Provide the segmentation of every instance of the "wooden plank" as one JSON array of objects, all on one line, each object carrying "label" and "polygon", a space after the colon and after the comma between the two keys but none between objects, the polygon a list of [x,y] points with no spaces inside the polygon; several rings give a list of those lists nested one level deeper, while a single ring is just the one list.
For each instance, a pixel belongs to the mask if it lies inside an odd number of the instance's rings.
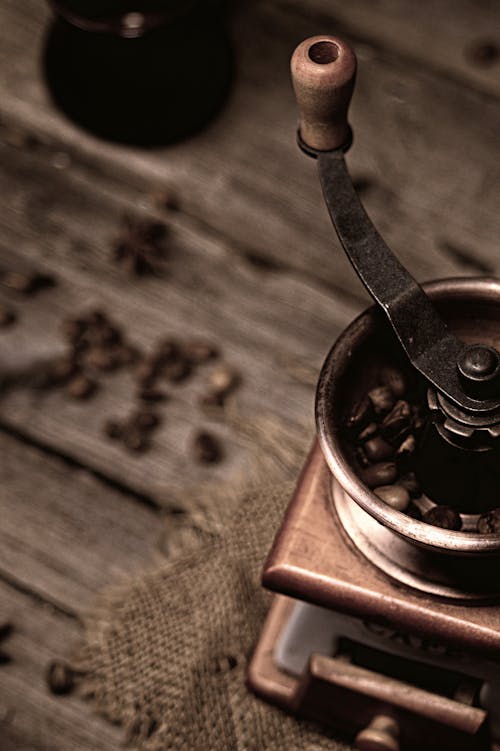
[{"label": "wooden plank", "polygon": [[[312,433],[314,376],[335,336],[358,309],[350,303],[333,302],[331,296],[288,273],[258,269],[233,253],[231,247],[176,218],[171,221],[170,253],[165,276],[132,280],[110,261],[109,239],[116,231],[120,213],[131,204],[124,198],[111,194],[77,172],[56,170],[49,181],[45,159],[6,148],[3,153],[0,193],[4,196],[1,216],[0,265],[9,268],[30,264],[57,275],[58,286],[29,299],[8,298],[18,309],[21,323],[1,333],[0,356],[4,371],[27,371],[62,352],[60,323],[63,316],[102,307],[123,328],[128,338],[146,352],[162,337],[174,336],[184,340],[200,336],[217,344],[227,361],[241,373],[242,385],[235,396],[241,431],[225,421],[202,414],[197,402],[207,386],[206,367],[184,385],[169,388],[173,399],[159,409],[166,419],[155,437],[153,450],[145,455],[132,455],[102,435],[104,418],[126,416],[134,406],[134,387],[128,371],[106,376],[96,397],[85,403],[71,401],[63,392],[14,388],[0,401],[1,422],[139,491],[171,504],[172,496],[202,482],[247,480],[263,458],[247,435],[247,423],[275,422],[303,434],[306,446]],[[223,441],[226,455],[223,463],[207,467],[194,464],[189,449],[194,432],[202,426],[211,428]],[[303,371],[314,374],[304,384]]]},{"label": "wooden plank", "polygon": [[3,646],[11,658],[11,663],[0,666],[0,734],[2,751],[102,751],[116,751],[122,747],[123,731],[92,712],[91,707],[85,704],[76,696],[56,697],[50,694],[45,683],[45,675],[48,663],[52,660],[59,658],[74,647],[79,635],[77,620],[63,615],[45,603],[36,601],[0,581],[0,612],[2,618],[8,618],[14,627],[11,635]]},{"label": "wooden plank", "polygon": [[0,575],[70,612],[78,613],[90,605],[94,595],[104,587],[127,576],[138,574],[153,562],[155,548],[160,532],[159,514],[125,494],[105,485],[88,472],[69,467],[65,462],[48,456],[5,435],[0,433],[0,480],[2,488],[0,499]]},{"label": "wooden plank", "polygon": [[498,97],[500,93],[500,58],[492,56],[490,63],[475,61],[473,51],[479,44],[493,44],[500,52],[500,18],[496,4],[471,0],[441,0],[437,2],[416,3],[411,0],[358,0],[346,3],[341,0],[309,0],[307,6],[300,0],[275,0],[278,4],[288,9],[293,8],[300,15],[306,15],[315,21],[319,33],[345,33],[408,59],[420,66],[433,68],[468,85]]},{"label": "wooden plank", "polygon": [[[2,67],[0,114],[9,127],[39,134],[53,158],[61,150],[84,169],[119,183],[137,197],[159,185],[174,185],[180,194],[184,213],[225,235],[236,253],[259,253],[358,299],[362,291],[346,260],[339,254],[321,199],[313,164],[296,151],[293,134],[296,112],[288,78],[288,60],[295,43],[318,30],[318,22],[282,12],[263,2],[241,7],[231,23],[238,50],[238,78],[227,109],[206,132],[184,144],[150,153],[106,144],[82,133],[58,114],[48,100],[32,50],[40,48],[48,16],[44,5],[31,0],[7,1],[1,11],[0,46],[9,64]],[[422,278],[498,269],[497,240],[500,228],[495,187],[500,145],[496,137],[500,104],[423,68],[362,43],[356,46],[360,59],[360,74],[352,114],[357,143],[349,158],[355,176],[371,184],[365,194],[367,207],[384,235],[413,273]],[[330,246],[337,248],[337,256],[330,256]],[[254,53],[257,38],[259,54]]]}]

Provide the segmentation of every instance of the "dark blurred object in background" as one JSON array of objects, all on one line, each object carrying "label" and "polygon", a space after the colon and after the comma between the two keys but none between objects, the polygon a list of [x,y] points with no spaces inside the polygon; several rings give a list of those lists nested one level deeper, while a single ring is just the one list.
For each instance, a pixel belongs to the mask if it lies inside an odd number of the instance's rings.
[{"label": "dark blurred object in background", "polygon": [[220,109],[227,95],[232,77],[233,61],[230,44],[224,24],[224,0],[150,0],[138,3],[133,0],[66,0],[50,3],[56,15],[48,34],[44,54],[44,65],[47,84],[57,106],[70,118],[86,129],[105,139],[147,146],[160,145],[180,140],[200,130]]}]

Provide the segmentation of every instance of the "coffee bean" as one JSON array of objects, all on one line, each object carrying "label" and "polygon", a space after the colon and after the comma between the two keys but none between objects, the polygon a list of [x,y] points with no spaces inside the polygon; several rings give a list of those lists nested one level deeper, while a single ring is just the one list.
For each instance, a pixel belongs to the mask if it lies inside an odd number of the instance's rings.
[{"label": "coffee bean", "polygon": [[390,507],[399,511],[405,511],[410,503],[410,496],[407,490],[403,487],[399,485],[384,485],[386,486],[376,487],[373,492],[376,495]]},{"label": "coffee bean", "polygon": [[53,694],[60,695],[66,695],[72,692],[75,684],[74,679],[74,672],[67,664],[61,661],[52,661],[48,667],[46,677],[47,683],[50,690]]},{"label": "coffee bean", "polygon": [[364,450],[363,447],[358,447],[356,450],[356,456],[359,463],[361,467],[368,467],[372,464],[371,463],[368,459]]},{"label": "coffee bean", "polygon": [[1,622],[0,623],[0,641],[1,641],[7,638],[12,634],[13,630],[13,624],[9,621],[3,621]]},{"label": "coffee bean", "polygon": [[145,432],[150,431],[157,427],[160,422],[159,416],[154,413],[149,411],[141,410],[136,413],[132,416],[131,423],[140,430]]},{"label": "coffee bean", "polygon": [[68,357],[64,357],[52,364],[49,369],[47,375],[47,385],[65,384],[70,378],[78,373],[78,366],[74,359]]},{"label": "coffee bean", "polygon": [[119,344],[114,351],[115,356],[120,365],[125,366],[132,365],[136,363],[140,360],[140,353],[138,349],[130,345],[124,344]]},{"label": "coffee bean", "polygon": [[85,358],[85,362],[89,367],[106,372],[114,370],[118,367],[119,363],[118,359],[114,355],[113,351],[106,348],[98,347],[91,347],[86,351]]},{"label": "coffee bean", "polygon": [[382,386],[373,389],[368,393],[368,397],[372,404],[376,414],[382,414],[390,411],[394,407],[396,400],[394,395],[390,388],[386,386]]},{"label": "coffee bean", "polygon": [[123,424],[113,419],[108,419],[104,424],[104,432],[109,438],[113,440],[117,440],[121,438],[123,434]]},{"label": "coffee bean", "polygon": [[75,399],[81,399],[81,400],[89,398],[97,389],[97,383],[86,376],[81,374],[80,374],[73,377],[67,384],[66,391],[69,396]]},{"label": "coffee bean", "polygon": [[214,463],[219,461],[222,457],[222,451],[219,443],[217,439],[213,434],[206,432],[199,432],[195,437],[193,443],[193,449],[195,460],[201,463]]},{"label": "coffee bean", "polygon": [[155,348],[154,359],[156,363],[160,366],[173,361],[181,357],[181,349],[179,344],[175,339],[167,338],[159,342]]},{"label": "coffee bean", "polygon": [[144,452],[150,448],[150,444],[149,437],[142,431],[135,428],[128,428],[123,435],[123,442],[125,447],[131,452],[136,453]]},{"label": "coffee bean", "polygon": [[400,477],[398,480],[398,484],[407,489],[410,494],[411,498],[417,498],[421,496],[421,489],[415,474],[414,472],[408,472]]},{"label": "coffee bean", "polygon": [[373,462],[379,462],[392,457],[394,453],[394,448],[380,436],[365,441],[363,448],[368,459]]},{"label": "coffee bean", "polygon": [[182,381],[189,377],[192,371],[191,365],[189,361],[183,358],[166,363],[161,370],[161,375],[170,382],[177,383]]},{"label": "coffee bean", "polygon": [[396,480],[397,474],[397,468],[395,462],[383,462],[374,464],[364,469],[361,473],[361,479],[369,488],[373,488],[391,484]]},{"label": "coffee bean", "polygon": [[156,361],[146,358],[138,363],[134,375],[136,380],[141,386],[146,387],[151,386],[158,374],[158,365]]},{"label": "coffee bean", "polygon": [[192,364],[202,364],[216,358],[218,355],[218,351],[216,347],[210,343],[199,340],[190,342],[187,343],[184,348],[184,355]]},{"label": "coffee bean", "polygon": [[378,432],[379,428],[376,422],[371,422],[359,433],[358,438],[359,442],[364,442],[374,437]]},{"label": "coffee bean", "polygon": [[349,429],[359,429],[364,427],[368,422],[372,416],[372,404],[368,398],[366,397],[357,402],[346,419],[346,424]]},{"label": "coffee bean", "polygon": [[460,516],[455,509],[448,506],[444,506],[436,505],[423,514],[423,521],[431,525],[445,529],[459,531],[462,526],[462,521]]},{"label": "coffee bean", "polygon": [[407,387],[404,376],[398,369],[391,367],[386,367],[381,369],[379,376],[379,380],[382,386],[389,387],[395,397],[399,399],[404,396]]},{"label": "coffee bean", "polygon": [[177,196],[173,192],[168,189],[164,189],[153,195],[153,201],[157,207],[169,211],[179,211],[179,202]]},{"label": "coffee bean", "polygon": [[470,45],[466,52],[466,54],[470,62],[478,67],[486,68],[491,66],[498,61],[500,54],[500,50],[498,45],[495,41],[487,40],[479,40]]},{"label": "coffee bean", "polygon": [[227,395],[238,385],[240,378],[238,373],[231,367],[229,365],[223,364],[213,370],[209,377],[209,385],[212,390],[223,395]]},{"label": "coffee bean", "polygon": [[405,400],[399,400],[384,418],[381,424],[381,431],[384,437],[390,442],[399,443],[401,438],[411,430],[411,412],[410,405]]},{"label": "coffee bean", "polygon": [[414,455],[416,447],[415,437],[411,434],[406,437],[404,441],[401,443],[396,452],[396,458],[399,460],[405,460]]},{"label": "coffee bean", "polygon": [[108,317],[105,312],[99,309],[96,309],[87,314],[86,319],[87,326],[97,328],[108,326],[109,321]]},{"label": "coffee bean", "polygon": [[477,530],[482,534],[500,534],[500,507],[494,510],[480,516],[477,525]]},{"label": "coffee bean", "polygon": [[87,322],[80,318],[74,319],[70,318],[63,321],[62,326],[62,332],[64,337],[72,343],[76,343],[83,335],[87,328]]},{"label": "coffee bean", "polygon": [[159,402],[167,400],[167,394],[164,392],[152,386],[150,387],[146,386],[139,390],[138,395],[139,399],[146,402]]},{"label": "coffee bean", "polygon": [[12,325],[16,322],[17,318],[16,312],[12,309],[0,303],[0,328],[6,328]]}]

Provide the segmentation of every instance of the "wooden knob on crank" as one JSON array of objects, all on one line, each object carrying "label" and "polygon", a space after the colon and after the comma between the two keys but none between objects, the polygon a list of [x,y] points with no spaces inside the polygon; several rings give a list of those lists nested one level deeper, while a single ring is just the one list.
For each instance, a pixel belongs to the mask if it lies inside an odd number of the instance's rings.
[{"label": "wooden knob on crank", "polygon": [[347,118],[348,108],[354,87],[357,64],[356,57],[351,47],[343,40],[333,36],[316,36],[306,40],[297,47],[291,59],[291,69],[293,85],[300,112],[300,133],[303,143],[312,150],[325,151],[339,148],[350,141],[350,131]]}]

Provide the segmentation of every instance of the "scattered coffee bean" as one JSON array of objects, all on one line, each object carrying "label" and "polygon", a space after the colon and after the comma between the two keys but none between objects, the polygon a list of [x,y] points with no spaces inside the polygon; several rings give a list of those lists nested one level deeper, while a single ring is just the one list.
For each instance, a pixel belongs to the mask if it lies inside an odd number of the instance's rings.
[{"label": "scattered coffee bean", "polygon": [[402,438],[411,430],[411,419],[412,415],[410,405],[405,400],[399,400],[384,418],[381,424],[381,431],[383,436],[390,442],[399,443]]},{"label": "scattered coffee bean", "polygon": [[397,474],[397,465],[393,462],[381,462],[364,468],[361,473],[361,480],[370,488],[374,488],[391,484],[396,480]]},{"label": "scattered coffee bean", "polygon": [[97,387],[97,383],[85,375],[79,374],[69,380],[66,389],[67,394],[74,399],[86,399],[95,393]]},{"label": "scattered coffee bean", "polygon": [[202,364],[214,359],[218,356],[218,351],[216,347],[208,342],[200,341],[193,341],[187,343],[184,348],[184,354],[188,361],[194,364]]},{"label": "scattered coffee bean", "polygon": [[366,397],[356,403],[354,407],[348,416],[346,422],[347,428],[354,430],[364,427],[368,422],[372,416],[372,405],[369,399]]},{"label": "scattered coffee bean", "polygon": [[431,525],[445,529],[459,531],[462,526],[462,521],[460,516],[456,510],[448,506],[441,505],[437,505],[425,512],[422,517],[423,521]]},{"label": "scattered coffee bean", "polygon": [[64,384],[72,377],[78,373],[78,366],[74,359],[68,357],[64,357],[51,364],[47,373],[47,385],[51,385]]},{"label": "scattered coffee bean", "polygon": [[67,695],[73,691],[75,683],[75,676],[73,670],[65,663],[61,661],[52,661],[49,665],[47,671],[46,678],[49,689],[53,694],[60,695]]},{"label": "scattered coffee bean", "polygon": [[371,463],[366,455],[365,451],[364,450],[361,446],[356,449],[356,455],[358,462],[359,463],[361,467],[367,467],[371,465]]},{"label": "scattered coffee bean", "polygon": [[409,505],[410,501],[410,496],[407,490],[399,485],[395,484],[393,485],[387,485],[375,488],[373,492],[376,495],[390,507],[399,511],[405,511]]},{"label": "scattered coffee bean", "polygon": [[200,432],[194,437],[193,446],[194,456],[197,461],[201,463],[214,463],[219,461],[222,457],[222,453],[220,445],[217,439],[213,434],[206,432]]},{"label": "scattered coffee bean", "polygon": [[117,440],[121,438],[123,434],[123,425],[119,422],[112,419],[108,419],[104,424],[104,432],[109,438],[113,440]]},{"label": "scattered coffee bean", "polygon": [[0,328],[6,328],[12,325],[16,322],[17,318],[16,312],[12,309],[0,303]]},{"label": "scattered coffee bean", "polygon": [[[13,627],[11,623],[6,621],[0,623],[0,642],[2,642],[10,636],[13,630]],[[1,649],[0,650],[0,665],[5,665],[11,663],[11,658],[9,654]]]},{"label": "scattered coffee bean", "polygon": [[377,423],[371,422],[359,433],[358,438],[359,442],[364,442],[376,436],[379,430]]},{"label": "scattered coffee bean", "polygon": [[144,387],[148,387],[152,385],[158,374],[158,364],[156,360],[151,358],[147,358],[140,361],[137,366],[135,372],[135,378],[139,385]]},{"label": "scattered coffee bean", "polygon": [[70,318],[64,320],[62,324],[62,330],[63,336],[73,344],[77,342],[81,338],[85,331],[87,326],[86,322],[80,318]]},{"label": "scattered coffee bean", "polygon": [[150,443],[149,436],[142,431],[135,428],[131,428],[123,432],[123,444],[128,450],[134,453],[140,453],[150,449]]},{"label": "scattered coffee bean", "polygon": [[150,431],[157,427],[160,423],[160,419],[158,415],[154,413],[149,411],[141,410],[136,413],[131,419],[131,423],[135,426],[140,430],[145,431]]},{"label": "scattered coffee bean", "polygon": [[385,367],[381,369],[379,376],[379,380],[382,386],[388,387],[396,398],[399,399],[404,396],[407,388],[405,379],[402,372],[392,367]]},{"label": "scattered coffee bean", "polygon": [[477,530],[482,534],[500,534],[500,507],[494,510],[480,516],[477,525]]},{"label": "scattered coffee bean", "polygon": [[156,206],[161,209],[169,211],[179,211],[179,202],[177,196],[173,192],[168,189],[165,189],[158,192],[153,195],[153,201]]},{"label": "scattered coffee bean", "polygon": [[140,354],[139,350],[135,347],[127,344],[119,344],[116,348],[114,354],[120,366],[127,366],[136,364],[140,359]]},{"label": "scattered coffee bean", "polygon": [[390,388],[386,386],[382,386],[373,389],[368,393],[368,397],[376,414],[381,414],[389,412],[394,407],[396,399]]},{"label": "scattered coffee bean", "polygon": [[153,386],[144,387],[138,391],[138,395],[139,399],[143,401],[152,403],[165,401],[167,398],[167,394]]},{"label": "scattered coffee bean", "polygon": [[466,50],[466,55],[472,64],[478,67],[486,68],[491,66],[498,62],[500,51],[498,44],[494,41],[488,40],[478,40],[469,46]]},{"label": "scattered coffee bean", "polygon": [[119,362],[112,350],[99,347],[90,347],[85,354],[85,364],[91,368],[106,372],[114,370],[119,366]]},{"label": "scattered coffee bean", "polygon": [[159,366],[169,363],[182,357],[181,349],[179,344],[175,339],[167,338],[159,342],[155,348],[154,359]]},{"label": "scattered coffee bean", "polygon": [[186,359],[182,358],[168,362],[161,368],[161,375],[170,382],[177,383],[183,381],[190,376],[192,369],[190,362]]},{"label": "scattered coffee bean", "polygon": [[394,448],[380,436],[372,438],[365,442],[363,447],[366,457],[372,462],[379,462],[391,458],[394,454]]}]

